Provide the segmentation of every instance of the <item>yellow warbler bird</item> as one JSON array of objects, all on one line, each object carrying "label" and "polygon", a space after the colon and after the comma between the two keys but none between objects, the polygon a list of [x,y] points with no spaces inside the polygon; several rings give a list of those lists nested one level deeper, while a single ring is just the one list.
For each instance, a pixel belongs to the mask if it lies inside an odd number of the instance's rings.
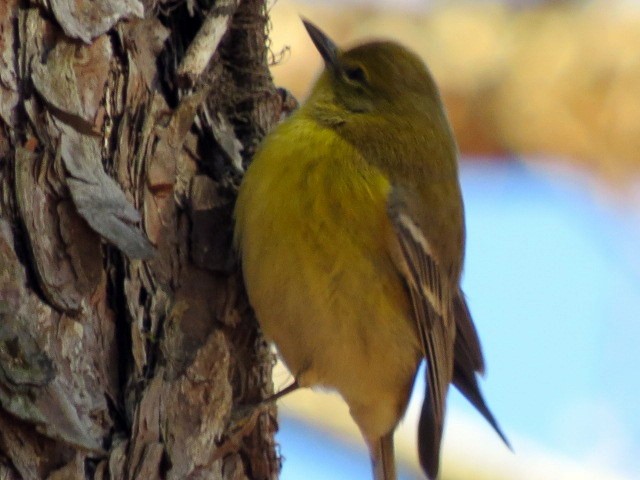
[{"label": "yellow warbler bird", "polygon": [[455,141],[434,80],[418,56],[394,42],[376,41],[342,51],[311,22],[302,21],[326,64],[306,103],[265,138],[243,180],[235,211],[235,243],[240,252],[248,296],[265,335],[274,342],[300,387],[322,386],[334,389],[343,397],[368,446],[376,480],[396,479],[392,435],[405,411],[420,362],[427,359],[426,393],[419,424],[419,457],[427,476],[437,478],[447,390],[451,382],[469,399],[507,443],[478,388],[476,373],[482,373],[484,366],[479,341],[460,288],[465,238],[463,205],[459,183]]}]

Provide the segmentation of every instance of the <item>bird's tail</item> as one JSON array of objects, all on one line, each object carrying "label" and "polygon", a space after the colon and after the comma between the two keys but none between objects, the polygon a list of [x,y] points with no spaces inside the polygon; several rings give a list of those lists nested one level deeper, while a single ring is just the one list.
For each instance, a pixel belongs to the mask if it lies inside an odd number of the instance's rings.
[{"label": "bird's tail", "polygon": [[374,480],[396,480],[396,474],[394,452],[393,430],[376,441],[375,445],[372,446],[372,463]]},{"label": "bird's tail", "polygon": [[457,388],[483,416],[497,433],[508,448],[513,449],[486,403],[480,390],[477,380],[476,373],[482,374],[484,370],[484,361],[478,336],[472,321],[471,316],[462,292],[459,292],[455,300],[454,309],[457,330],[454,347],[454,362],[453,383]]},{"label": "bird's tail", "polygon": [[434,414],[432,402],[429,393],[429,389],[427,385],[418,426],[418,446],[420,462],[429,480],[435,480],[438,476],[440,452],[443,429],[443,417],[437,418]]},{"label": "bird's tail", "polygon": [[479,412],[491,426],[508,448],[513,451],[511,444],[499,425],[486,403],[478,385],[476,376],[474,372],[464,371],[457,366],[454,370],[453,383],[463,395]]}]

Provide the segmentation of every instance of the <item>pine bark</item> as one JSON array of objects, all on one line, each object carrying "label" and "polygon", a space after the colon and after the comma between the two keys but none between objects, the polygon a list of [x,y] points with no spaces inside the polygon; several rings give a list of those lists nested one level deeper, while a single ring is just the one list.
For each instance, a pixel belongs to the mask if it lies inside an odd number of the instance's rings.
[{"label": "pine bark", "polygon": [[[237,261],[231,245],[233,203],[242,172],[259,140],[281,116],[282,102],[269,77],[265,6],[261,0],[3,0],[0,4],[0,479],[277,479],[280,466],[273,438],[278,423],[273,408],[248,417],[245,407],[272,393],[272,355],[258,328],[246,298]],[[210,30],[198,36],[205,23]]]}]

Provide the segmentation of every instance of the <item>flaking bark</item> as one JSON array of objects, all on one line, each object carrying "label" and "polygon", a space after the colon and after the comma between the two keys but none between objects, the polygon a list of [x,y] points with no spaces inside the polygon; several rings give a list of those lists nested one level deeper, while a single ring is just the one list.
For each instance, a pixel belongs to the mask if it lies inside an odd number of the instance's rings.
[{"label": "flaking bark", "polygon": [[[231,247],[231,212],[241,173],[261,137],[271,128],[281,114],[282,100],[274,88],[267,68],[265,4],[257,0],[234,2],[134,0],[103,1],[0,1],[0,479],[107,479],[166,478],[275,479],[281,467],[272,436],[278,426],[273,408],[249,420],[239,415],[240,408],[272,393],[271,372],[273,358],[254,321]],[[177,69],[201,24],[214,13],[224,17],[222,34],[203,73],[190,71],[187,84],[178,78]]]}]

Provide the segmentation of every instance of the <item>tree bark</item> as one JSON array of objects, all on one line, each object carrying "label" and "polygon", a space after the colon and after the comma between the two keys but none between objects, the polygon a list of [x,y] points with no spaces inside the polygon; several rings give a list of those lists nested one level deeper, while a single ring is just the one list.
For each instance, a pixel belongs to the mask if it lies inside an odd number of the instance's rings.
[{"label": "tree bark", "polygon": [[246,479],[277,479],[280,463],[272,437],[278,426],[273,408],[247,418],[244,407],[272,394],[271,369],[274,361],[249,308],[231,243],[233,203],[242,172],[257,143],[280,117],[283,101],[272,85],[267,63],[265,4],[259,0],[3,0],[0,4],[0,479]]}]

